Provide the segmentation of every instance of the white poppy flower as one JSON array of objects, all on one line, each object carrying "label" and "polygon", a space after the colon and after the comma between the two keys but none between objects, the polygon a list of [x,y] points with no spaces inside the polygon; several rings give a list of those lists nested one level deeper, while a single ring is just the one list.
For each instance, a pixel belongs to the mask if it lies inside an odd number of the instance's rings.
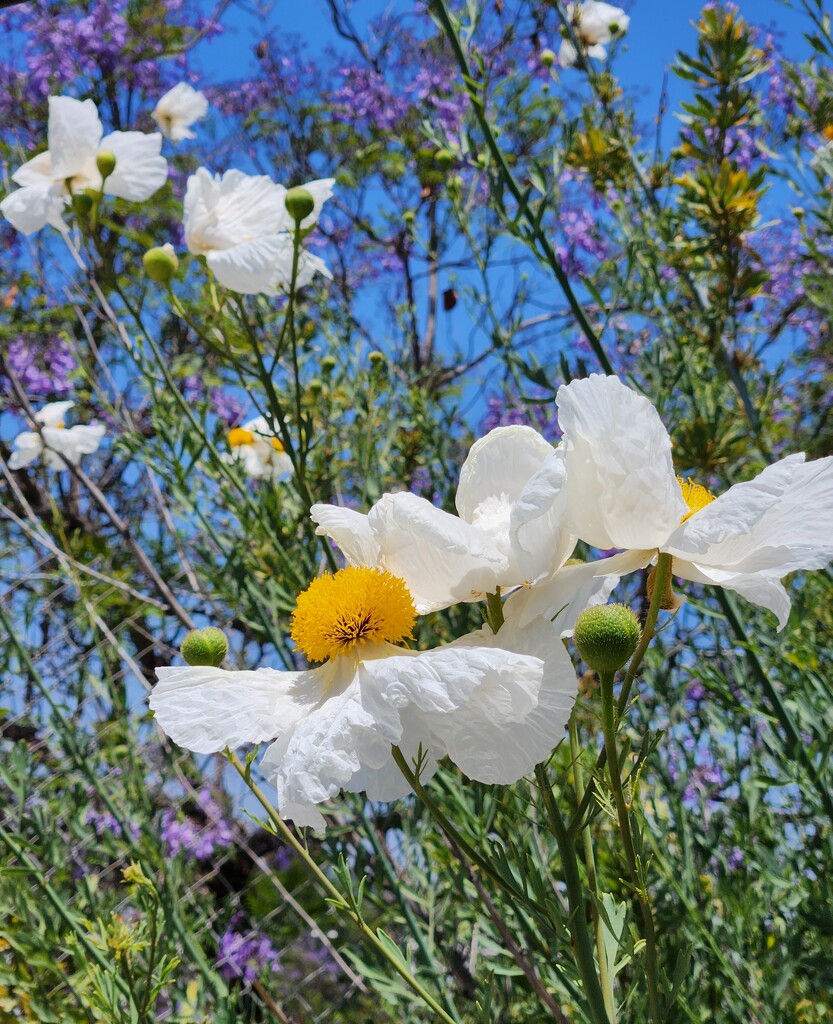
[{"label": "white poppy flower", "polygon": [[247,476],[255,479],[268,478],[277,480],[291,474],[293,469],[292,462],[278,437],[274,435],[264,417],[260,416],[228,432],[227,439],[232,451],[223,455],[224,461],[230,463],[241,462]]},{"label": "white poppy flower", "polygon": [[608,561],[632,567],[649,564],[660,551],[673,555],[672,574],[697,582],[722,586],[777,614],[779,631],[786,625],[791,602],[780,581],[788,572],[823,568],[833,556],[833,456],[805,464],[803,454],[791,455],[766,468],[755,479],[733,486],[716,498],[700,485],[678,478],[674,472],[670,437],[651,403],[615,378],[595,375],[559,388],[557,401],[566,450],[569,516],[573,529],[587,542],[602,549],[622,548],[631,550]]},{"label": "white poppy flower", "polygon": [[308,671],[282,672],[266,669],[241,673],[201,667],[162,668],[149,702],[162,729],[177,743],[200,754],[273,739],[262,763],[277,786],[279,812],[299,824],[321,829],[325,822],[317,806],[343,790],[366,793],[370,799],[393,800],[411,791],[392,760],[391,745],[398,745],[409,760],[415,757],[420,744],[428,757],[421,778],[429,778],[439,758],[449,754],[469,776],[482,781],[512,783],[547,755],[560,738],[577,690],[574,670],[555,629],[547,622],[525,631],[511,625],[496,637],[485,629],[434,651],[416,652],[395,645],[411,635],[416,612],[406,585],[386,571],[355,567],[318,578],[299,598],[290,635],[310,661],[324,663]]},{"label": "white poppy flower", "polygon": [[34,419],[40,427],[40,431],[24,431],[13,440],[13,450],[9,459],[9,468],[15,470],[29,465],[42,455],[45,463],[48,467],[61,470],[66,468],[66,461],[78,466],[82,455],[96,452],[105,433],[105,427],[99,424],[77,425],[69,428],[65,427],[64,420],[67,412],[75,404],[71,401],[62,401],[49,404],[35,414]]},{"label": "white poppy flower", "polygon": [[[425,499],[409,493],[385,494],[365,516],[352,510],[319,503],[310,508],[319,533],[332,539],[341,549],[348,564],[384,568],[405,580],[422,615],[458,603],[482,600],[487,594],[519,588],[532,592],[558,574],[574,550],[577,538],[568,523],[566,469],[563,449],[554,447],[532,428],[521,426],[498,427],[474,443],[461,469],[456,501],[459,517],[438,509]],[[558,603],[514,601],[524,626],[539,615],[553,617],[568,604],[577,613],[598,596],[605,599],[616,582],[609,579],[614,568],[608,565],[608,571],[595,574],[569,572],[556,587]],[[572,619],[562,618],[562,629],[572,629]],[[565,584],[576,586],[574,595]]]},{"label": "white poppy flower", "polygon": [[195,133],[189,129],[191,125],[205,116],[209,105],[206,96],[185,82],[180,82],[163,95],[150,115],[159,127],[163,135],[175,143],[195,137]]},{"label": "white poppy flower", "polygon": [[[251,176],[233,169],[215,177],[204,167],[188,178],[184,206],[184,224],[186,241],[189,251],[196,255],[204,255],[208,266],[223,286],[243,294],[274,294],[290,285],[293,245],[291,230],[294,226],[285,208],[286,189],[265,175]],[[318,257],[302,249],[300,254],[297,281],[298,288],[307,284],[317,272],[331,278],[327,265]],[[318,206],[302,223],[302,227],[312,226],[324,201],[332,194],[332,178],[304,185],[310,192]]]},{"label": "white poppy flower", "polygon": [[[629,28],[629,16],[621,9],[612,5],[594,0],[585,0],[579,3],[568,3],[565,10],[567,17],[573,25],[576,35],[583,44],[587,56],[597,59],[604,59],[607,54],[605,46],[616,36],[624,34]],[[563,39],[559,53],[559,62],[562,67],[570,67],[576,64],[578,56],[575,46],[569,39]]]},{"label": "white poppy flower", "polygon": [[[49,97],[48,149],[19,168],[11,177],[21,188],[9,194],[0,204],[0,211],[21,232],[29,234],[49,224],[61,230],[64,226],[61,214],[73,194],[88,189],[133,201],[145,201],[163,185],[167,177],[167,161],[160,155],[162,138],[159,133],[115,132],[103,137],[103,129],[93,100],[80,101],[66,96]],[[115,158],[115,169],[104,181],[96,165],[99,153],[111,153]]]}]

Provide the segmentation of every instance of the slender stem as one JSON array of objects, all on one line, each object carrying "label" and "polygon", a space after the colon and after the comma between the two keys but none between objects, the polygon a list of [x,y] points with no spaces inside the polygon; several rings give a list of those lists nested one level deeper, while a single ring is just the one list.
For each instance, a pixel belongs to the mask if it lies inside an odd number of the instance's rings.
[{"label": "slender stem", "polygon": [[364,805],[364,799],[359,799],[358,804],[358,812],[383,872],[387,878],[413,938],[427,967],[433,975],[443,1001],[450,1014],[455,1020],[459,1021],[459,1014],[449,993],[442,987],[440,971],[435,959],[429,949],[422,931],[397,876],[388,853],[379,838],[376,827],[369,817]]},{"label": "slender stem", "polygon": [[[608,967],[605,940],[605,925],[600,913],[596,910],[594,914],[594,925],[596,952],[599,970],[599,976],[608,1016],[612,1024],[616,1024],[617,1017],[613,983]],[[585,788],[584,774],[580,760],[581,752],[579,742],[575,710],[569,719],[569,738],[575,790],[578,804],[583,799]],[[598,899],[598,887],[595,860],[591,835],[589,825],[585,823],[580,829],[588,888]]]},{"label": "slender stem", "polygon": [[573,941],[573,953],[583,984],[584,994],[588,1001],[590,1013],[595,1024],[609,1024],[608,1013],[596,969],[593,946],[587,926],[586,907],[573,840],[569,834],[553,794],[546,768],[542,764],[535,767],[535,773],[550,828],[559,849],[570,911],[569,926]]},{"label": "slender stem", "polygon": [[630,825],[629,805],[625,797],[620,774],[616,735],[617,727],[617,708],[613,690],[614,673],[600,673],[601,687],[602,719],[609,778],[616,808],[619,826],[634,890],[640,905],[644,925],[645,949],[645,969],[649,998],[650,1017],[654,1024],[662,1024],[658,983],[657,942],[652,913],[647,893],[647,887],[639,857],[636,852]]},{"label": "slender stem", "polygon": [[472,863],[476,865],[502,889],[510,895],[539,910],[526,892],[512,880],[501,875],[492,864],[469,843],[460,833],[439,807],[410,766],[403,753],[397,746],[392,746],[393,758],[408,783],[424,804],[447,837],[453,841]]},{"label": "slender stem", "polygon": [[400,976],[418,997],[432,1009],[445,1024],[459,1024],[403,965],[394,957],[370,926],[364,921],[358,910],[347,901],[344,895],[332,882],[316,863],[306,848],[298,839],[260,788],[251,777],[250,767],[244,765],[236,753],[227,750],[226,756],[263,808],[272,823],[280,833],[282,838],[292,849],[336,906],[346,911],[363,936]]},{"label": "slender stem", "polygon": [[453,21],[443,0],[431,0],[430,7],[450,43],[462,75],[463,82],[493,158],[498,168],[501,179],[518,204],[518,217],[523,217],[529,234],[525,241],[534,243],[533,249],[537,246],[554,275],[582,331],[605,373],[613,374],[614,370],[601,343],[571,285],[568,277],[541,221],[540,212],[530,208],[528,200],[514,176],[486,115],[485,100],[479,93],[479,88]]},{"label": "slender stem", "polygon": [[[650,643],[656,635],[656,625],[667,583],[671,574],[672,556],[660,552],[654,574],[654,582],[652,595],[639,643],[632,657],[621,686],[617,709],[617,714],[620,718],[625,712],[634,680]],[[592,776],[569,828],[570,835],[574,834],[583,820],[595,792],[595,782]],[[595,774],[597,775],[604,769],[607,759],[607,752],[604,746],[597,757]]]}]

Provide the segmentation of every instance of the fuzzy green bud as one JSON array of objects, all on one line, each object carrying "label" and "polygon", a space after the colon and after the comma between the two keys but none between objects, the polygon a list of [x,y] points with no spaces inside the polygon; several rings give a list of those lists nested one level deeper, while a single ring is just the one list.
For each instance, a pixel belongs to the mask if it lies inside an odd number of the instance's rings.
[{"label": "fuzzy green bud", "polygon": [[102,150],[97,154],[96,163],[99,173],[103,180],[112,175],[116,167],[117,160],[115,154],[110,151]]},{"label": "fuzzy green bud", "polygon": [[336,366],[336,360],[333,356],[329,355],[323,357],[320,365],[322,373],[326,376],[328,376],[332,373]]},{"label": "fuzzy green bud", "polygon": [[148,277],[155,282],[162,284],[168,283],[175,276],[178,266],[178,259],[171,244],[167,242],[165,246],[150,248],[143,256],[143,266]]},{"label": "fuzzy green bud", "polygon": [[453,151],[447,148],[440,148],[435,155],[435,162],[438,168],[445,170],[451,169],[457,160]]},{"label": "fuzzy green bud", "polygon": [[312,378],[308,384],[308,389],[312,395],[320,395],[322,392],[324,387],[323,382],[320,378]]},{"label": "fuzzy green bud", "polygon": [[377,371],[381,371],[384,367],[386,359],[383,353],[375,350],[369,353],[368,357],[372,370]]},{"label": "fuzzy green bud", "polygon": [[202,666],[219,667],[226,656],[228,651],[228,642],[223,632],[214,626],[190,631],[183,640],[181,647],[181,654],[189,666]]},{"label": "fuzzy green bud", "polygon": [[626,663],[640,642],[641,630],[636,615],[629,607],[621,604],[610,604],[589,608],[580,615],[575,626],[573,637],[580,655],[589,667],[600,673],[614,673]]},{"label": "fuzzy green bud", "polygon": [[556,59],[556,55],[553,50],[547,48],[542,50],[539,56],[540,61],[543,66],[547,68],[553,67]]},{"label": "fuzzy green bud", "polygon": [[285,197],[285,206],[292,219],[298,224],[308,217],[313,212],[315,204],[312,194],[306,189],[302,187],[295,187],[288,190]]},{"label": "fuzzy green bud", "polygon": [[406,226],[410,227],[414,222],[416,217],[416,213],[413,209],[409,209],[404,212],[402,216],[403,222]]}]

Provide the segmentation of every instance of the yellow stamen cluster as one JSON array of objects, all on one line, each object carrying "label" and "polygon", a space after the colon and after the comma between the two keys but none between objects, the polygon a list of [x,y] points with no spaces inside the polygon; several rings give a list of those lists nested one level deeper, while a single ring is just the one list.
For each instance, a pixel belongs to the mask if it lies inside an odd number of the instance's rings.
[{"label": "yellow stamen cluster", "polygon": [[254,444],[255,439],[254,434],[250,431],[239,427],[231,430],[227,436],[228,443],[231,448],[246,446]]},{"label": "yellow stamen cluster", "polygon": [[397,643],[411,636],[416,613],[412,598],[404,582],[386,571],[362,567],[350,567],[332,574],[325,574],[314,581],[307,590],[300,594],[292,618],[291,637],[310,662],[320,662],[353,652],[366,644]]},{"label": "yellow stamen cluster", "polygon": [[680,477],[676,477],[681,488],[683,498],[690,511],[682,518],[681,523],[686,522],[689,518],[715,500],[715,496],[710,493],[705,487],[690,480]]}]

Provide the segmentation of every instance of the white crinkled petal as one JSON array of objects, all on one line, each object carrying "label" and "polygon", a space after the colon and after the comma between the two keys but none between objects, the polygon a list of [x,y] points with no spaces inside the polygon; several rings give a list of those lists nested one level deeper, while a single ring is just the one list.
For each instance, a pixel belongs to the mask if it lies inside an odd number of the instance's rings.
[{"label": "white crinkled petal", "polygon": [[[50,446],[62,451],[73,465],[78,465],[82,456],[86,454],[92,454],[98,449],[105,432],[105,425],[97,424],[79,425],[66,429],[53,432],[64,436],[55,440]],[[44,434],[48,434],[45,429]]]},{"label": "white crinkled petal", "polygon": [[206,114],[209,102],[203,93],[194,89],[187,82],[180,82],[162,96],[151,114],[163,133],[174,142],[194,137],[194,133],[189,130],[189,126]]},{"label": "white crinkled petal", "polygon": [[250,671],[227,671],[221,668],[182,666],[157,669],[158,681],[149,698],[149,704],[162,730],[180,746],[200,754],[208,754],[243,745],[271,740],[293,727],[308,711],[308,688],[316,685],[320,670],[305,672],[281,672],[269,669]]},{"label": "white crinkled petal", "polygon": [[74,407],[75,402],[68,400],[50,403],[43,407],[34,414],[34,418],[37,423],[44,427],[55,427],[62,424],[69,410]]},{"label": "white crinkled petal", "polygon": [[16,230],[28,235],[40,230],[48,223],[60,229],[64,227],[61,215],[65,205],[65,198],[55,192],[53,185],[27,185],[10,193],[0,203],[0,211]]},{"label": "white crinkled petal", "polygon": [[551,452],[545,462],[527,483],[515,504],[510,515],[510,541],[513,560],[521,575],[520,583],[531,583],[550,575],[570,556],[575,547],[576,538],[569,528],[565,451],[561,447]]},{"label": "white crinkled petal", "polygon": [[39,458],[43,449],[43,443],[39,433],[32,431],[24,431],[13,440],[13,450],[9,456],[8,465],[11,470],[16,470],[29,465]]},{"label": "white crinkled petal", "polygon": [[114,132],[102,139],[100,150],[112,152],[116,158],[115,171],[103,182],[105,194],[137,202],[145,201],[164,185],[168,173],[167,160],[161,156],[162,135],[158,132],[147,134],[130,130],[130,132]]},{"label": "white crinkled petal", "polygon": [[[561,627],[539,618],[526,627],[521,627],[509,617],[496,636],[487,628],[460,643],[486,643],[491,646],[496,669],[474,693],[462,711],[447,716],[434,727],[446,737],[448,754],[467,776],[483,783],[511,784],[531,772],[535,765],[546,759],[561,740],[577,694],[576,672],[561,640]],[[541,666],[519,673],[515,668],[499,674],[497,667],[507,659],[511,652],[520,652]]]},{"label": "white crinkled petal", "polygon": [[792,571],[824,568],[833,557],[833,456],[805,464],[803,454],[795,454],[769,466],[754,479],[734,486],[694,515],[673,534],[665,548],[677,559],[695,562],[700,566],[746,574],[762,571],[783,576]]},{"label": "white crinkled petal", "polygon": [[102,135],[102,127],[95,104],[90,98],[82,102],[67,96],[49,96],[48,144],[53,178],[57,180],[71,178],[87,170],[94,162]]},{"label": "white crinkled petal", "polygon": [[278,790],[278,806],[282,816],[291,817],[295,807],[304,808],[327,801],[344,789],[351,789],[354,777],[367,768],[380,769],[389,762],[391,742],[397,742],[401,734],[397,727],[392,734],[364,707],[361,689],[355,676],[345,683],[344,674],[355,672],[355,663],[347,659],[339,659],[325,668],[337,673],[339,680],[322,695],[318,687],[318,700],[309,713],[267,750],[262,766]]},{"label": "white crinkled petal", "polygon": [[614,377],[593,375],[558,389],[559,424],[564,432],[571,527],[579,537],[597,548],[661,548],[688,512],[674,471],[670,439],[653,405]]},{"label": "white crinkled petal", "polygon": [[570,40],[566,39],[562,39],[558,56],[559,66],[563,68],[567,68],[575,66],[577,62],[578,56],[577,50]]},{"label": "white crinkled petal", "polygon": [[404,580],[413,597],[418,613],[423,614],[458,603],[482,599],[484,594],[494,592],[509,569],[508,559],[499,552],[492,540],[481,531],[455,516],[438,509],[425,499],[412,493],[385,494],[368,513],[369,522],[379,546],[380,566]]},{"label": "white crinkled petal", "polygon": [[344,555],[347,565],[358,566],[377,567],[379,559],[379,547],[368,520],[368,516],[351,509],[322,503],[311,506],[310,516],[317,525],[316,535],[328,537],[334,541]]},{"label": "white crinkled petal", "polygon": [[55,182],[55,177],[52,171],[51,155],[48,150],[39,154],[22,165],[12,176],[12,180],[20,186],[53,186]]},{"label": "white crinkled petal", "polygon": [[259,237],[225,249],[219,249],[209,252],[207,256],[207,263],[219,282],[228,289],[243,294],[276,294],[275,277],[276,260],[281,259],[282,246],[280,242],[280,236]]},{"label": "white crinkled petal", "polygon": [[[187,245],[192,254],[205,254],[273,236],[282,225],[285,210],[283,200],[285,189],[264,175],[252,176],[237,170],[231,170],[216,178],[204,167],[188,178],[184,207],[184,222]],[[266,280],[267,291],[273,283]]]},{"label": "white crinkled petal", "polygon": [[522,588],[509,596],[504,605],[504,616],[515,618],[520,627],[524,627],[540,616],[550,620],[559,615],[558,623],[562,633],[571,631],[577,617],[585,608],[606,601],[621,576],[645,567],[657,555],[655,550],[635,550],[581,564],[564,566],[551,578],[531,587]]},{"label": "white crinkled petal", "polygon": [[[461,469],[456,498],[456,507],[461,518],[481,529],[512,562],[510,574],[513,578],[500,581],[503,586],[510,586],[523,582],[526,575],[525,571],[515,566],[510,538],[511,520],[515,506],[530,480],[553,453],[553,448],[538,432],[529,427],[516,425],[496,428],[473,444]],[[546,570],[541,566],[537,566],[537,574]]]},{"label": "white crinkled petal", "polygon": [[774,613],[778,621],[778,632],[786,626],[791,608],[791,601],[787,592],[780,581],[783,574],[780,570],[764,570],[748,573],[725,571],[716,568],[673,558],[673,574],[691,581],[735,591],[747,600]]},{"label": "white crinkled petal", "polygon": [[[410,705],[422,712],[429,712],[442,716],[465,708],[476,689],[488,681],[496,687],[506,684],[508,697],[502,712],[508,716],[521,717],[534,705],[534,690],[540,685],[542,666],[537,659],[524,654],[503,652],[499,660],[492,646],[476,646],[477,633],[474,639],[469,639],[424,652],[415,652],[384,645],[387,656],[362,661],[359,672],[365,706],[371,709],[380,722],[387,721],[388,708],[402,709]],[[393,736],[394,726],[389,723],[389,731]]]}]

